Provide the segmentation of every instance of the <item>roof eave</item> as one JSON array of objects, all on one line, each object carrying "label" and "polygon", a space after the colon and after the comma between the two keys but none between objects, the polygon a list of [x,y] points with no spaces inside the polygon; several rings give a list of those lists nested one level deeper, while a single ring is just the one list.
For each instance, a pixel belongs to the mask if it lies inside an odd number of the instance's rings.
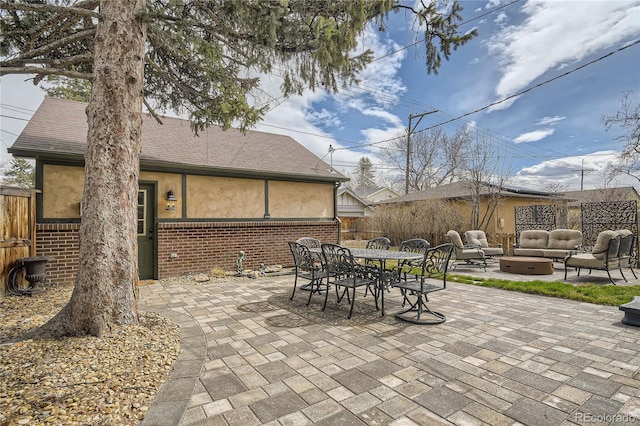
[{"label": "roof eave", "polygon": [[[173,173],[210,174],[242,178],[252,178],[286,180],[294,180],[299,181],[331,183],[348,181],[350,179],[338,173],[334,176],[315,176],[311,174],[259,171],[244,170],[240,169],[216,167],[189,165],[181,163],[177,163],[160,161],[153,161],[141,159],[140,164],[141,170],[150,170],[162,172]],[[8,152],[17,157],[32,158],[38,160],[48,160],[84,163],[84,156],[79,154],[31,150],[9,147]]]}]

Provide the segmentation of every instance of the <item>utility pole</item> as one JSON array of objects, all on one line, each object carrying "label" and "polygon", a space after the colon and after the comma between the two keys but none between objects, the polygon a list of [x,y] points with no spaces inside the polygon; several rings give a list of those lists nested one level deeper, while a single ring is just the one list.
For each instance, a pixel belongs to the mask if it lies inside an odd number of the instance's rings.
[{"label": "utility pole", "polygon": [[[438,112],[435,108],[433,111],[426,112],[421,114],[411,115],[408,117],[409,123],[407,131],[407,144],[406,167],[405,192],[407,195],[409,191],[410,172],[411,160],[411,135],[420,122],[424,116]],[[411,123],[413,118],[420,118],[417,122],[413,128]]]},{"label": "utility pole", "polygon": [[581,192],[583,190],[584,176],[584,172],[587,171],[593,171],[596,169],[585,169],[584,166],[584,160],[583,158],[581,169],[572,169],[572,171],[581,173],[581,184],[580,188]]}]

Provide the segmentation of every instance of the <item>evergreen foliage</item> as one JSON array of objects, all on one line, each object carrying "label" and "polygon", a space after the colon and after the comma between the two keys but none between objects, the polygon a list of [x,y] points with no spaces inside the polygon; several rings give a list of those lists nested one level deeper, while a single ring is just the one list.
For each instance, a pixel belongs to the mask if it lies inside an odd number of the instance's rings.
[{"label": "evergreen foliage", "polygon": [[356,177],[356,190],[362,190],[376,187],[375,176],[372,163],[369,158],[365,156],[360,158],[358,165]]},{"label": "evergreen foliage", "polygon": [[13,158],[6,168],[4,172],[3,184],[10,186],[14,186],[24,188],[34,188],[35,184],[35,174],[33,166],[27,160],[20,158]]},{"label": "evergreen foliage", "polygon": [[[285,96],[320,87],[335,92],[342,86],[357,82],[357,75],[372,59],[372,51],[355,52],[357,37],[370,21],[383,31],[385,18],[393,11],[410,10],[424,32],[427,71],[437,73],[443,58],[449,59],[451,52],[477,35],[476,31],[458,34],[461,6],[455,1],[444,15],[434,1],[419,10],[391,0],[297,0],[243,1],[221,0],[196,1],[176,0],[148,0],[146,10],[138,16],[147,29],[147,50],[145,60],[144,101],[152,113],[171,110],[180,113],[187,112],[196,131],[217,123],[226,128],[235,123],[244,129],[259,121],[268,106],[252,106],[247,97],[258,94],[260,73],[273,73],[283,77],[282,91]],[[0,41],[0,74],[35,74],[34,83],[38,85],[46,76],[55,75],[92,81],[93,73],[93,40],[100,17],[99,0],[69,0],[29,2],[13,0],[0,3],[0,15],[3,37]]]}]

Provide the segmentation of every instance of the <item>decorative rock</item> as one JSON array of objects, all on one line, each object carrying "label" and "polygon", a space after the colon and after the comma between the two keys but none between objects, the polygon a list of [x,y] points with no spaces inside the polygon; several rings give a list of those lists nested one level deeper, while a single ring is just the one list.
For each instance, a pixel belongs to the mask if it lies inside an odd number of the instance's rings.
[{"label": "decorative rock", "polygon": [[282,265],[272,265],[266,267],[265,270],[266,273],[274,273],[281,272],[283,269]]},{"label": "decorative rock", "polygon": [[204,274],[199,274],[194,277],[194,280],[199,283],[206,282],[210,281],[210,277],[208,275]]}]

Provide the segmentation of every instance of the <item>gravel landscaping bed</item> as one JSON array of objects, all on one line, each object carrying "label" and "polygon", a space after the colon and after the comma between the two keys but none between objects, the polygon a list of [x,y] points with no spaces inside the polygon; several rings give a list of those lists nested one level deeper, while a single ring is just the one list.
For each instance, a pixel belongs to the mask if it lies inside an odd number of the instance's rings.
[{"label": "gravel landscaping bed", "polygon": [[53,340],[29,340],[7,343],[20,338],[26,332],[43,324],[62,308],[70,298],[72,287],[50,287],[44,292],[31,297],[19,296],[0,297],[0,426],[23,425],[137,425],[144,416],[177,357],[180,345],[177,325],[155,314],[140,312],[140,325],[120,328],[100,338],[88,337]]}]

